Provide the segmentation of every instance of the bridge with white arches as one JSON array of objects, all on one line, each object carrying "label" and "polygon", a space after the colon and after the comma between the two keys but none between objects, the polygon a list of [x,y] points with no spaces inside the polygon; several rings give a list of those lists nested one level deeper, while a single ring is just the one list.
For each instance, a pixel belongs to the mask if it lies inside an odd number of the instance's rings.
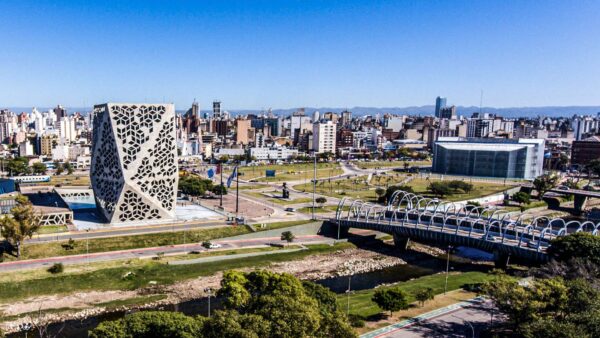
[{"label": "bridge with white arches", "polygon": [[445,245],[472,247],[493,253],[498,260],[504,260],[509,256],[542,262],[548,259],[546,252],[552,239],[574,232],[586,231],[596,235],[600,234],[600,223],[596,224],[590,221],[566,221],[561,218],[534,217],[518,212],[511,212],[495,206],[477,206],[425,197],[404,191],[396,191],[390,198],[388,205],[383,205],[345,198],[339,202],[335,218],[330,220],[337,227],[338,235],[342,230],[346,233],[349,228],[355,228],[375,230],[393,235],[397,245],[406,246],[408,239]]}]

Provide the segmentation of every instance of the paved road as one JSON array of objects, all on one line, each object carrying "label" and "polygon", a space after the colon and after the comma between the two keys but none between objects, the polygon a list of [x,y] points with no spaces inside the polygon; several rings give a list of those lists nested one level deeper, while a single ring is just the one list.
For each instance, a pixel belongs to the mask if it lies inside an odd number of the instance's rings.
[{"label": "paved road", "polygon": [[[83,264],[91,262],[97,262],[138,258],[155,256],[159,253],[163,253],[166,255],[187,253],[191,251],[205,251],[208,249],[203,248],[200,243],[192,243],[186,244],[135,249],[105,252],[77,255],[56,257],[0,263],[0,272],[37,268],[49,266],[55,263],[62,263],[66,265],[73,264]],[[215,240],[211,242],[222,245],[221,250],[240,248],[259,247],[274,243],[284,244],[286,242],[281,241],[280,236],[274,237],[248,238],[244,239]],[[333,239],[317,235],[302,235],[296,237],[294,243],[298,244],[325,243],[334,243]]]},{"label": "paved road", "polygon": [[480,337],[480,333],[490,324],[490,315],[491,303],[488,301],[471,304],[454,310],[446,311],[440,311],[442,314],[430,316],[423,315],[421,320],[407,321],[396,324],[396,328],[391,327],[385,332],[380,333],[375,331],[371,334],[366,334],[360,337],[379,338],[403,338],[434,337],[471,337],[475,338]]}]

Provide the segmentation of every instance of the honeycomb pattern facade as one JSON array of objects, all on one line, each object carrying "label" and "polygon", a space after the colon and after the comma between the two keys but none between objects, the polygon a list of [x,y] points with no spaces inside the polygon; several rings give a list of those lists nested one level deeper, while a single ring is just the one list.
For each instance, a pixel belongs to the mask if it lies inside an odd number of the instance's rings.
[{"label": "honeycomb pattern facade", "polygon": [[177,157],[174,108],[172,104],[120,104],[108,103],[95,106],[94,113],[91,177],[97,208],[109,223],[119,223],[163,219],[171,219],[175,218],[176,191],[178,180]]}]

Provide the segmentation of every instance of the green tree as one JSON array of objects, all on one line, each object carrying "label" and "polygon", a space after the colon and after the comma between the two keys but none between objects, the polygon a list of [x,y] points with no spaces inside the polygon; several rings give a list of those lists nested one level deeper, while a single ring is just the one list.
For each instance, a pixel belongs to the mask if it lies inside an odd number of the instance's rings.
[{"label": "green tree", "polygon": [[585,169],[588,173],[589,174],[598,177],[600,176],[600,159],[593,159],[595,160],[591,160],[585,167]]},{"label": "green tree", "polygon": [[322,196],[315,198],[316,203],[318,203],[320,208],[324,207],[323,206],[327,201],[328,200],[324,197]]},{"label": "green tree", "polygon": [[384,196],[383,201],[380,200],[380,202],[389,203],[391,198],[394,193],[395,192],[399,190],[404,191],[410,193],[414,193],[414,189],[410,186],[403,185],[401,186],[391,186],[386,189],[386,192]]},{"label": "green tree", "polygon": [[418,290],[415,294],[415,299],[423,306],[426,301],[434,299],[434,294],[435,296],[434,290],[431,288],[425,288]]},{"label": "green tree", "polygon": [[73,173],[74,171],[74,169],[71,163],[67,161],[68,162],[65,162],[63,166],[64,170],[66,170],[69,175]]},{"label": "green tree", "polygon": [[221,195],[227,195],[227,189],[225,185],[217,184],[219,185],[214,185],[211,190],[213,193],[220,196]]},{"label": "green tree", "polygon": [[6,168],[9,172],[10,176],[15,176],[27,174],[29,173],[28,159],[24,157],[18,157],[8,161]]},{"label": "green tree", "polygon": [[33,173],[38,174],[45,175],[47,171],[47,167],[44,163],[40,162],[37,162],[32,165],[32,169]]},{"label": "green tree", "polygon": [[224,304],[227,308],[234,309],[241,309],[246,306],[250,299],[251,295],[249,291],[246,288],[249,282],[245,274],[238,271],[224,271],[223,277],[220,283],[221,287],[217,294],[224,299]]},{"label": "green tree", "polygon": [[445,196],[452,194],[452,189],[448,183],[447,182],[443,182],[439,181],[441,182],[430,182],[428,188],[429,191],[433,194],[442,198]]},{"label": "green tree", "polygon": [[402,290],[398,288],[393,288],[389,289],[380,289],[375,292],[371,300],[378,305],[381,309],[386,311],[390,311],[390,316],[396,311],[408,309],[409,305],[406,293]]},{"label": "green tree", "polygon": [[62,164],[60,162],[56,161],[54,161],[55,173],[55,175],[60,175],[64,172],[64,168]]},{"label": "green tree", "polygon": [[528,193],[524,192],[517,192],[512,195],[512,197],[513,201],[517,202],[519,205],[528,204],[530,203],[530,196]]},{"label": "green tree", "polygon": [[549,190],[555,187],[559,183],[559,178],[556,176],[546,174],[538,177],[534,179],[533,183],[532,183],[535,189],[538,193],[538,199],[542,199],[545,193]]},{"label": "green tree", "polygon": [[202,327],[201,322],[180,312],[160,311],[143,311],[127,315],[117,321],[109,322],[102,322],[98,327],[91,331],[89,337],[93,338],[118,337],[145,338],[191,338],[198,337],[198,333]]},{"label": "green tree", "polygon": [[200,336],[204,338],[258,338],[270,336],[270,325],[269,321],[260,316],[251,314],[241,314],[236,311],[215,311],[214,315],[209,319],[205,319],[203,322]]},{"label": "green tree", "polygon": [[8,215],[3,215],[0,221],[0,227],[2,230],[2,235],[17,248],[17,257],[20,257],[21,253],[21,246],[24,239],[28,237],[31,238],[35,232],[40,228],[39,220],[33,209],[31,204],[25,196],[19,195],[16,199],[16,205],[11,209],[11,213]]},{"label": "green tree", "polygon": [[379,187],[378,186],[375,190],[375,192],[378,198],[378,201],[382,201],[380,200],[385,196],[386,192],[386,189]]},{"label": "green tree", "polygon": [[281,240],[284,240],[288,242],[289,243],[293,242],[294,238],[295,240],[295,235],[290,231],[285,231],[281,233]]},{"label": "green tree", "polygon": [[547,250],[548,255],[559,261],[568,261],[575,258],[582,258],[600,266],[600,237],[586,232],[577,232],[575,233],[564,236],[557,237],[551,241],[551,244]]}]

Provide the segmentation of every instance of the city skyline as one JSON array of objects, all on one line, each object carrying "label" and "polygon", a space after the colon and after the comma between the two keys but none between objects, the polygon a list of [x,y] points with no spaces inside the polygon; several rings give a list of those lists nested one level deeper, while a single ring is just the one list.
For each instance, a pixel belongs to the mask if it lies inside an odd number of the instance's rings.
[{"label": "city skyline", "polygon": [[323,2],[216,2],[212,3],[158,2],[99,3],[93,2],[21,2],[0,3],[0,22],[5,52],[0,55],[0,72],[5,80],[0,86],[0,104],[4,107],[53,106],[57,103],[77,107],[112,101],[120,102],[135,101],[172,102],[178,107],[187,107],[194,98],[206,104],[217,98],[227,103],[226,109],[261,109],[309,106],[322,107],[397,107],[431,105],[437,95],[448,97],[448,105],[479,106],[482,89],[484,106],[501,107],[599,105],[595,90],[600,84],[600,60],[594,57],[600,50],[594,38],[600,30],[595,14],[600,8],[597,2],[514,2],[508,7],[502,2],[473,3],[459,2],[371,2],[355,1],[338,4]]}]

